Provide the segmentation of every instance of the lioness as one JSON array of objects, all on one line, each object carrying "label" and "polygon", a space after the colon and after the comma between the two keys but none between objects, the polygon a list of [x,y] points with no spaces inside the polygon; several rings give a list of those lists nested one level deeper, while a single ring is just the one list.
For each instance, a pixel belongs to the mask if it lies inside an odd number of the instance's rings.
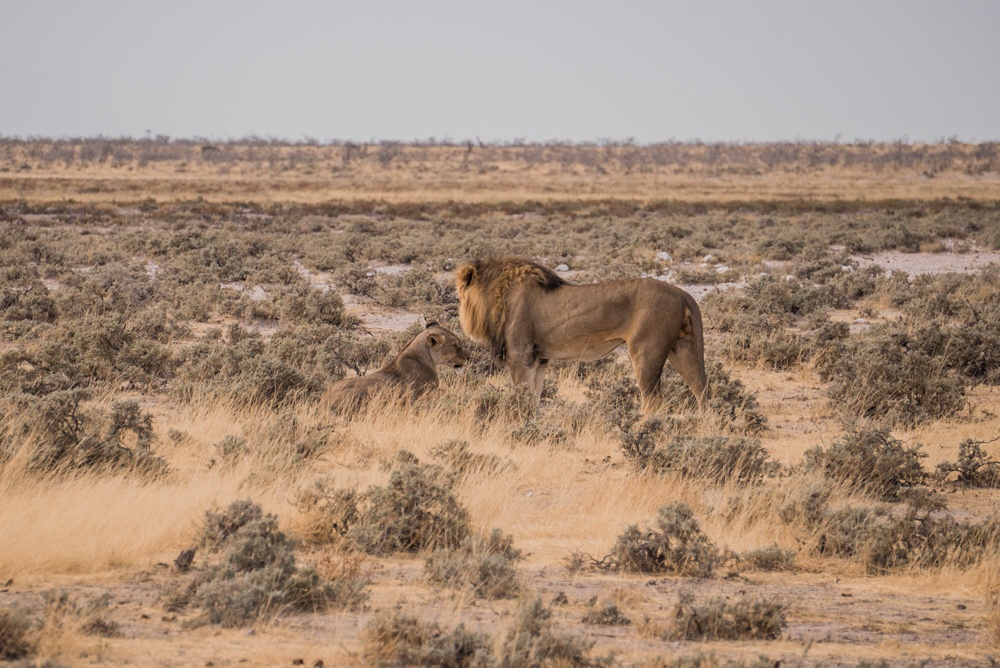
[{"label": "lioness", "polygon": [[463,367],[467,361],[467,355],[455,334],[431,320],[424,330],[411,340],[393,360],[379,370],[364,376],[345,379],[332,384],[322,398],[332,409],[343,412],[356,410],[376,393],[396,393],[414,399],[438,386],[437,366]]},{"label": "lioness", "polygon": [[666,360],[679,372],[703,409],[708,390],[705,363],[701,312],[693,297],[679,288],[654,279],[632,279],[585,285],[572,285],[551,270],[532,261],[509,257],[480,260],[460,266],[456,273],[460,320],[463,330],[476,341],[491,347],[495,360],[505,360],[515,383],[529,384],[540,398],[549,359],[591,361],[608,355],[622,343],[626,343],[642,396],[642,409],[647,414],[657,409],[661,402],[661,373]]}]

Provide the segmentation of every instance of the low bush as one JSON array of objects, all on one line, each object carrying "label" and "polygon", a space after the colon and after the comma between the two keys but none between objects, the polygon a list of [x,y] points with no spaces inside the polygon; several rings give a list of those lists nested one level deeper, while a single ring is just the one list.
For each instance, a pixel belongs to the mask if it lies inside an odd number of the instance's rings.
[{"label": "low bush", "polygon": [[926,478],[926,474],[919,461],[926,456],[919,444],[908,448],[886,430],[875,428],[861,428],[846,433],[841,439],[827,448],[817,446],[805,452],[805,470],[819,470],[831,479],[846,485],[853,490],[874,495],[883,499],[895,499],[901,488],[922,484]]},{"label": "low bush", "polygon": [[755,570],[766,571],[794,571],[794,562],[796,555],[795,550],[783,549],[775,545],[773,546],[746,551],[738,554],[737,559],[739,564]]},{"label": "low bush", "polygon": [[623,615],[617,605],[612,601],[607,601],[600,605],[596,605],[589,611],[584,616],[581,621],[587,624],[606,626],[625,626],[631,624],[631,620],[627,616]]},{"label": "low bush", "polygon": [[686,576],[709,577],[722,558],[718,549],[702,531],[689,506],[683,503],[667,504],[659,509],[655,528],[641,531],[636,524],[628,526],[619,536],[610,553],[599,560],[576,553],[569,558],[570,569],[591,568],[621,572],[660,573],[673,573]]},{"label": "low bush", "polygon": [[14,433],[34,444],[29,465],[32,470],[45,473],[62,473],[84,471],[103,473],[129,471],[151,479],[162,476],[170,470],[166,462],[152,451],[153,432],[151,415],[141,411],[138,402],[131,400],[115,401],[109,411],[94,407],[87,409],[81,405],[91,397],[88,390],[75,389],[54,391],[42,396],[23,394],[12,397],[17,416],[13,429]]},{"label": "low bush", "polygon": [[444,668],[488,668],[496,665],[491,639],[483,634],[467,631],[462,623],[447,633],[435,622],[428,622],[396,612],[383,611],[373,616],[362,632],[362,657],[366,664],[380,667],[401,666],[430,666]]},{"label": "low bush", "polygon": [[455,549],[436,549],[425,562],[425,570],[431,583],[457,589],[470,591],[476,596],[490,598],[509,598],[515,596],[520,589],[515,564],[523,558],[520,551],[513,547],[513,538],[509,535],[505,536],[500,529],[495,529],[486,537],[468,537]]},{"label": "low bush", "polygon": [[704,479],[721,484],[731,482],[742,486],[759,484],[766,475],[775,473],[778,467],[757,439],[742,437],[712,436],[697,436],[674,438],[669,444],[646,453],[625,452],[641,469],[657,474],[676,473],[683,476]]},{"label": "low bush", "polygon": [[506,634],[499,650],[499,664],[505,668],[532,668],[542,666],[582,666],[603,665],[608,662],[597,659],[592,659],[587,656],[594,643],[578,638],[556,632],[551,621],[551,611],[544,607],[539,597],[522,602],[509,629]]},{"label": "low bush", "polygon": [[787,625],[788,604],[779,600],[742,595],[734,600],[723,598],[712,598],[697,604],[690,595],[682,594],[674,612],[674,625],[669,637],[686,640],[770,640],[779,638]]},{"label": "low bush", "polygon": [[221,554],[221,560],[198,575],[182,593],[168,597],[168,606],[175,609],[190,605],[203,609],[207,622],[228,627],[236,627],[267,620],[286,610],[317,611],[329,608],[358,609],[367,599],[363,583],[353,583],[335,588],[323,581],[312,567],[301,568],[296,565],[293,542],[278,530],[276,517],[270,514],[264,515],[258,506],[249,501],[236,501],[223,513],[207,512],[201,543],[211,552]]},{"label": "low bush", "polygon": [[840,344],[834,353],[824,356],[818,369],[821,380],[831,382],[828,393],[832,407],[846,417],[878,420],[890,424],[909,426],[954,415],[965,406],[965,383],[959,375],[947,367],[946,361],[927,352],[896,324],[874,326],[868,333],[851,337]]},{"label": "low bush", "polygon": [[512,460],[499,457],[494,454],[483,454],[470,451],[468,441],[452,439],[443,442],[431,449],[430,453],[432,457],[449,467],[456,477],[461,478],[471,474],[495,475],[513,470],[517,467]]},{"label": "low bush", "polygon": [[[957,462],[943,462],[937,465],[936,472],[936,478],[943,480],[950,480],[962,486],[984,488],[1000,488],[1000,461],[991,458],[982,447],[986,443],[970,439],[965,439],[960,443]],[[956,474],[953,479],[950,474]]]},{"label": "low bush", "polygon": [[356,548],[369,554],[382,555],[398,552],[417,552],[425,549],[456,548],[470,535],[469,514],[460,504],[452,492],[455,479],[438,466],[420,464],[418,459],[407,451],[399,451],[388,485],[381,487],[374,487],[358,497],[358,509],[356,519],[347,529],[345,537]]},{"label": "low bush", "polygon": [[28,616],[22,611],[13,608],[3,607],[0,611],[0,661],[13,661],[30,656],[35,652],[35,643],[32,637],[32,623]]}]

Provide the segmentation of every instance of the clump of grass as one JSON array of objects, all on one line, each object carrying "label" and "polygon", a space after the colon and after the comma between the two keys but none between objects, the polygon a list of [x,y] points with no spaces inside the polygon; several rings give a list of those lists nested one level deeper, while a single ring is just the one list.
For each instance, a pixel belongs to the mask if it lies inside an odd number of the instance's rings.
[{"label": "clump of grass", "polygon": [[462,623],[447,633],[435,622],[426,622],[414,617],[395,612],[382,611],[372,617],[362,632],[363,651],[362,656],[366,665],[383,666],[431,666],[443,668],[486,668],[496,665],[491,640],[483,634],[468,631]]},{"label": "clump of grass", "polygon": [[900,441],[892,437],[888,430],[868,427],[850,431],[828,448],[817,446],[805,452],[805,470],[818,470],[831,479],[844,484],[853,490],[871,494],[884,499],[894,499],[901,488],[922,484],[926,478],[926,474],[919,461],[925,456],[919,444],[908,448]]},{"label": "clump of grass", "polygon": [[617,604],[612,601],[606,601],[600,605],[596,605],[584,615],[581,621],[587,624],[606,626],[625,626],[631,624],[631,619],[622,614]]},{"label": "clump of grass", "polygon": [[673,573],[686,576],[706,577],[710,575],[721,558],[718,549],[702,531],[689,506],[682,503],[664,505],[658,511],[656,527],[642,531],[635,525],[629,525],[619,536],[610,553],[599,560],[577,553],[571,556],[569,560],[571,569],[592,568],[622,572],[661,573]]},{"label": "clump of grass", "polygon": [[522,559],[521,551],[513,547],[513,537],[495,528],[488,537],[467,537],[457,549],[440,549],[433,552],[424,563],[429,582],[452,588],[470,591],[476,596],[490,598],[511,598],[520,591],[515,564]]},{"label": "clump of grass", "polygon": [[960,443],[957,462],[943,462],[937,465],[936,476],[942,480],[950,478],[952,473],[957,474],[953,479],[956,484],[967,487],[988,488],[1000,488],[1000,461],[991,458],[982,447],[986,443],[970,439],[965,439]]},{"label": "clump of grass", "polygon": [[696,603],[691,595],[682,594],[675,609],[673,629],[670,634],[673,639],[696,640],[771,640],[779,638],[787,623],[786,615],[789,605],[779,600],[743,595],[734,600],[723,598],[711,598],[701,603]]},{"label": "clump of grass", "polygon": [[36,647],[35,641],[32,635],[32,624],[30,618],[22,611],[14,608],[2,607],[0,611],[0,661],[13,661],[27,657],[35,653]]},{"label": "clump of grass", "polygon": [[626,451],[626,455],[642,469],[659,474],[674,472],[686,477],[705,479],[718,483],[732,482],[742,486],[759,484],[766,475],[773,474],[778,467],[757,439],[742,437],[712,436],[675,438],[669,444],[646,453]]}]

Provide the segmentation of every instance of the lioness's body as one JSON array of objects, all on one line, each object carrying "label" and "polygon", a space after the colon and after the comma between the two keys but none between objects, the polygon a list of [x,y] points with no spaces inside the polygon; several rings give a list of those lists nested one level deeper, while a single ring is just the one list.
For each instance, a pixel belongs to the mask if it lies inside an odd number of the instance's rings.
[{"label": "lioness's body", "polygon": [[596,360],[609,354],[624,342],[627,347],[639,384],[644,411],[656,410],[660,402],[660,380],[664,364],[669,360],[702,406],[707,392],[700,308],[691,296],[677,287],[652,279],[635,279],[574,286],[543,266],[516,257],[481,260],[458,268],[459,317],[465,332],[475,340],[491,346],[496,357],[505,361],[515,382],[530,384],[540,397],[548,360]]},{"label": "lioness's body", "polygon": [[325,394],[324,399],[332,409],[343,412],[356,410],[374,396],[395,394],[414,399],[439,386],[437,367],[443,365],[460,368],[467,362],[467,356],[458,339],[451,331],[434,323],[429,323],[426,329],[409,342],[396,357],[383,367],[367,375],[342,380],[332,384]]}]

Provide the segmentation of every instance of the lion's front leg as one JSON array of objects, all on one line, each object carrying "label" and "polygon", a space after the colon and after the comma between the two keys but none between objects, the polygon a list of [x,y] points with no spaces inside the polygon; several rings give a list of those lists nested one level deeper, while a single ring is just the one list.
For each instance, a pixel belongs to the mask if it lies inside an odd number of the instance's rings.
[{"label": "lion's front leg", "polygon": [[536,401],[540,400],[543,385],[548,366],[548,360],[541,360],[534,344],[525,344],[518,347],[510,346],[508,350],[508,366],[514,383],[528,385],[535,394]]}]

